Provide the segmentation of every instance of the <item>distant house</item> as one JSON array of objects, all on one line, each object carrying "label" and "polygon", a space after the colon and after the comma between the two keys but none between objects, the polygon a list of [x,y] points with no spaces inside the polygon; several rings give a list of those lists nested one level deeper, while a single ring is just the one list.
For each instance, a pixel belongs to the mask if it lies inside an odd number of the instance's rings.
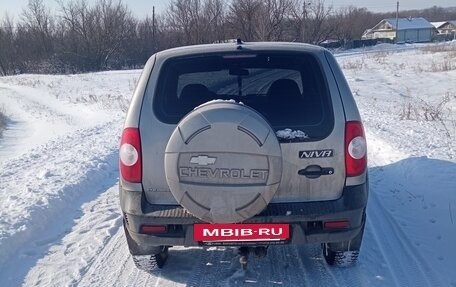
[{"label": "distant house", "polygon": [[387,38],[393,41],[396,37],[396,29],[397,31],[397,43],[412,42],[428,42],[432,41],[433,37],[437,32],[437,29],[429,22],[423,18],[398,18],[398,29],[396,26],[396,18],[390,18],[388,19],[384,19],[371,29],[366,30],[361,39],[372,39]]},{"label": "distant house", "polygon": [[[444,24],[448,22],[442,21],[438,22],[429,22],[438,30],[440,26],[444,25]],[[440,34],[440,31],[439,32]]]},{"label": "distant house", "polygon": [[456,20],[452,20],[454,21],[435,22],[430,23],[438,30],[439,34],[455,34],[456,32]]}]

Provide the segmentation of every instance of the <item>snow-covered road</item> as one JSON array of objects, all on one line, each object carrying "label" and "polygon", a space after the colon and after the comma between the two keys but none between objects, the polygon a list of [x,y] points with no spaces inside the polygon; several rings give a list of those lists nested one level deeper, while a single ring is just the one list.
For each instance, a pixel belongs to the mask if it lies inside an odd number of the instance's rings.
[{"label": "snow-covered road", "polygon": [[[350,268],[330,268],[324,263],[319,246],[272,246],[265,258],[259,259],[252,257],[246,274],[240,270],[236,249],[225,247],[195,248],[171,248],[166,268],[152,275],[137,270],[130,259],[123,232],[116,184],[118,179],[117,150],[120,131],[126,106],[140,71],[112,72],[66,76],[26,75],[0,78],[0,106],[4,106],[10,119],[9,126],[0,142],[0,281],[2,286],[280,286],[456,286],[455,264],[456,250],[456,184],[455,137],[451,125],[456,115],[456,88],[449,79],[456,78],[456,70],[426,72],[426,67],[446,56],[444,52],[431,54],[416,50],[351,55],[339,58],[363,116],[369,145],[370,198],[367,213],[367,224],[359,264]],[[450,100],[445,107],[445,121],[426,121],[421,113],[420,98],[430,104],[438,103],[448,93]],[[401,114],[411,98],[416,98],[416,118],[401,119]]]}]

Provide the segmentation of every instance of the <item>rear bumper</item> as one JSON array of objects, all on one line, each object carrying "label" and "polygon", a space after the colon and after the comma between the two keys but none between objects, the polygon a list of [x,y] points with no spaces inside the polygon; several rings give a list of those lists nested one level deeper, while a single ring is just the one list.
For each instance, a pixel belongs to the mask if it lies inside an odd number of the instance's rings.
[{"label": "rear bumper", "polygon": [[[290,223],[290,239],[285,243],[292,244],[323,243],[348,241],[355,237],[361,230],[365,220],[365,211],[368,195],[368,187],[367,183],[355,186],[345,187],[342,195],[339,199],[330,201],[291,203],[277,203],[271,204],[261,213],[249,219],[244,223]],[[129,243],[131,254],[152,254],[158,245],[181,246],[196,246],[201,245],[193,240],[193,224],[203,222],[193,216],[180,206],[176,205],[152,205],[147,202],[144,193],[138,192],[125,191],[120,187],[121,206],[124,216],[124,223],[130,239],[134,244]],[[151,235],[139,233],[141,225],[167,225],[167,233]],[[337,221],[346,219],[349,223],[349,228],[339,229],[323,229],[323,223],[327,221]]]}]

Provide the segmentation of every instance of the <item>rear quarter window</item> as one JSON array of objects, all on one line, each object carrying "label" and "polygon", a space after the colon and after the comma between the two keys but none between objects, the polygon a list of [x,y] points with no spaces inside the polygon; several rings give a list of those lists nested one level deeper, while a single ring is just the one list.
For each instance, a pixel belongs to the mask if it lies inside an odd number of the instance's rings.
[{"label": "rear quarter window", "polygon": [[172,58],[165,61],[160,70],[158,81],[149,81],[149,85],[153,84],[157,86],[153,101],[153,110],[157,118],[161,121],[168,124],[176,124],[188,113],[198,106],[208,101],[215,100],[234,100],[254,109],[264,116],[276,131],[288,128],[303,131],[309,136],[308,140],[319,140],[329,135],[334,125],[334,118],[326,80],[318,61],[313,55],[304,53],[282,53],[258,52],[247,54],[209,54]]}]

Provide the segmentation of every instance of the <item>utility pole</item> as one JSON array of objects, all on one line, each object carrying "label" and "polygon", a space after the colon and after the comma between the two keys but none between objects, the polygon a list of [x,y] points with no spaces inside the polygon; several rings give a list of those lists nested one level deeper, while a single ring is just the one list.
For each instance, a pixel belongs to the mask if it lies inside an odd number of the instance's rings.
[{"label": "utility pole", "polygon": [[306,38],[307,30],[306,24],[307,20],[307,6],[310,6],[312,3],[304,1],[303,2],[303,7],[302,9],[303,13],[302,18],[303,16],[302,31],[302,42],[305,42]]},{"label": "utility pole", "polygon": [[306,3],[307,2],[303,1],[303,21],[301,29],[302,29],[302,42],[305,42],[306,24]]},{"label": "utility pole", "polygon": [[156,51],[156,46],[155,29],[155,6],[153,6],[152,21],[152,38],[154,50],[153,52],[155,53]]},{"label": "utility pole", "polygon": [[396,45],[398,42],[398,30],[399,28],[398,23],[399,7],[399,1],[397,1],[396,19],[396,35],[395,37],[396,41]]}]

